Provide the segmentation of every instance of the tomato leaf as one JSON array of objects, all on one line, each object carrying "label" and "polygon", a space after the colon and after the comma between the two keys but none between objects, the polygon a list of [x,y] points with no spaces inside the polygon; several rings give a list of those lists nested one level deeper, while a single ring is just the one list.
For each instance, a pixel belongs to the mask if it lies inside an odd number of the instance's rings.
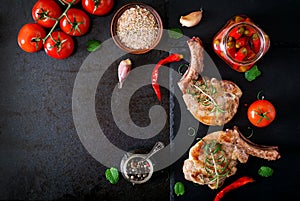
[{"label": "tomato leaf", "polygon": [[249,82],[250,80],[250,82],[254,80],[259,76],[261,75],[261,72],[258,68],[256,64],[255,66],[254,66],[249,70],[245,72],[245,77]]},{"label": "tomato leaf", "polygon": [[183,184],[184,183],[178,182],[174,185],[174,191],[177,196],[182,195],[185,193],[185,188]]},{"label": "tomato leaf", "polygon": [[259,170],[258,169],[258,174],[263,177],[268,177],[272,176],[272,175],[274,171],[273,169],[267,166],[261,166]]},{"label": "tomato leaf", "polygon": [[177,28],[171,28],[168,30],[168,34],[170,38],[177,39],[181,38],[183,35],[183,33],[181,29]]},{"label": "tomato leaf", "polygon": [[119,173],[117,169],[113,167],[110,167],[112,168],[106,170],[105,175],[107,180],[112,184],[116,184],[118,182],[119,178]]},{"label": "tomato leaf", "polygon": [[93,39],[94,40],[91,40],[87,42],[87,49],[89,52],[93,52],[100,48],[101,44],[101,42],[97,40]]}]

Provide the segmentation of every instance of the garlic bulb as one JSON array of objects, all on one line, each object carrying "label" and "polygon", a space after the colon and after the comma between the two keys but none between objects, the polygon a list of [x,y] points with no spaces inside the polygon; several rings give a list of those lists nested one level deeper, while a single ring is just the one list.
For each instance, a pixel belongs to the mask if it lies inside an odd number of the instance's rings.
[{"label": "garlic bulb", "polygon": [[192,27],[198,24],[200,21],[202,17],[202,12],[204,11],[200,10],[198,11],[196,11],[192,12],[185,16],[181,16],[180,18],[180,22],[182,26],[188,27]]}]

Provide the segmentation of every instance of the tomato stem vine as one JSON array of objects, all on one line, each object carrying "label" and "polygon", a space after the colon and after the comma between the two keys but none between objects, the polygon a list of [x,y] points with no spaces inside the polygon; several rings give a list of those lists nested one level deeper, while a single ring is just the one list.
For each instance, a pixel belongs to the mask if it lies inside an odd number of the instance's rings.
[{"label": "tomato stem vine", "polygon": [[[57,19],[52,19],[55,20],[55,23],[49,32],[45,37],[45,38],[42,39],[43,43],[44,44],[46,40],[47,40],[50,36],[55,43],[55,40],[53,40],[52,35],[51,35],[54,30],[58,24],[60,20],[64,15],[65,17],[68,10],[69,10],[76,0],[71,1],[73,2],[67,3],[68,5],[65,10]],[[66,1],[61,0],[59,1],[64,5],[66,4],[62,3]]]},{"label": "tomato stem vine", "polygon": [[100,5],[100,1],[98,0],[93,0],[95,5],[94,8],[93,12],[95,12],[99,6]]},{"label": "tomato stem vine", "polygon": [[266,111],[268,112],[263,112],[259,107],[257,112],[256,110],[255,113],[255,114],[259,116],[260,116],[260,118],[257,123],[258,124],[264,119],[268,120],[269,122],[270,118],[266,115],[270,112]]}]

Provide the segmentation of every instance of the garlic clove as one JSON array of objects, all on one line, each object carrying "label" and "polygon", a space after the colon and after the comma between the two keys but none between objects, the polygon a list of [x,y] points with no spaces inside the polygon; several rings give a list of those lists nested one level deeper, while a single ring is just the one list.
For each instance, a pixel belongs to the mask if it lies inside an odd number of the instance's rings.
[{"label": "garlic clove", "polygon": [[192,27],[196,25],[201,21],[202,17],[202,15],[203,11],[201,9],[200,11],[196,11],[192,12],[187,15],[183,16],[180,17],[180,22],[182,26],[188,27]]},{"label": "garlic clove", "polygon": [[128,75],[131,69],[132,63],[130,59],[125,59],[127,60],[122,60],[119,65],[118,68],[118,80],[119,78],[118,88],[121,89],[123,84],[123,83]]}]

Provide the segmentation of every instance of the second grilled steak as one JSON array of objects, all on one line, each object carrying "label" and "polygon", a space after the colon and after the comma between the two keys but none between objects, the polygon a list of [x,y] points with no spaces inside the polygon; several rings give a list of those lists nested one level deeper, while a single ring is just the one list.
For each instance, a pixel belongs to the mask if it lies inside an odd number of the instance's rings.
[{"label": "second grilled steak", "polygon": [[237,111],[239,103],[239,99],[242,95],[242,92],[238,86],[234,83],[230,81],[224,80],[219,80],[212,78],[203,77],[199,74],[203,71],[203,65],[204,52],[202,44],[200,38],[194,37],[188,41],[188,45],[191,53],[191,62],[189,67],[181,79],[178,83],[178,85],[181,90],[183,94],[183,98],[188,110],[192,113],[195,118],[204,124],[209,125],[223,125],[231,120]]}]

